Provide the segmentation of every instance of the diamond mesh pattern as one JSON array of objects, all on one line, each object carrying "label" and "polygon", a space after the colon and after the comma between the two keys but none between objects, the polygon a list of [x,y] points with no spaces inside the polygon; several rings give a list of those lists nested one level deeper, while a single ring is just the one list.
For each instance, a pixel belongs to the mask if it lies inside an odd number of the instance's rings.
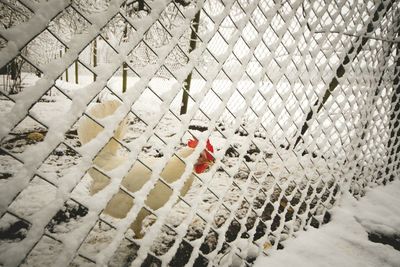
[{"label": "diamond mesh pattern", "polygon": [[[357,198],[365,194],[366,188],[391,182],[399,176],[400,98],[400,5],[398,1],[266,1],[262,0],[146,1],[101,0],[43,1],[10,0],[1,2],[0,63],[3,81],[0,93],[0,163],[0,266],[167,266],[251,265],[258,256],[283,247],[282,242],[311,227],[317,227],[329,221],[329,212],[343,193],[349,191]],[[203,174],[192,173],[197,156],[183,158],[178,152],[189,139],[199,139],[199,144],[194,153],[198,156],[209,138],[214,146],[215,163]],[[124,186],[124,179],[138,164],[148,172],[149,181],[135,192]],[[89,121],[102,130],[92,143],[82,145],[76,132],[82,121]],[[132,203],[123,218],[113,218],[105,209],[118,195]],[[144,199],[157,186],[163,186],[168,193],[166,205],[153,210]],[[185,167],[175,183],[160,175],[171,158],[179,159]],[[93,116],[90,108],[111,99],[120,106],[108,119]],[[119,167],[101,166],[103,152],[114,145],[119,148],[111,163]],[[143,223],[141,239],[129,227],[144,212],[148,215]],[[102,187],[90,192],[91,176],[102,180]],[[182,196],[179,191],[192,176],[194,181],[188,193]],[[180,114],[182,95],[187,97],[187,114]],[[126,135],[115,134],[121,125],[126,125]]]}]

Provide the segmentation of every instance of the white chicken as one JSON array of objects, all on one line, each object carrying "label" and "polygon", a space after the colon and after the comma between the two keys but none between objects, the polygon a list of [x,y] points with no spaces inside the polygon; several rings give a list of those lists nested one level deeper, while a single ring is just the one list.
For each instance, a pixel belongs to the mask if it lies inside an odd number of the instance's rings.
[{"label": "white chicken", "polygon": [[[101,169],[105,171],[109,171],[115,168],[124,162],[127,158],[122,157],[117,154],[120,144],[112,139],[102,150],[94,160],[94,164]],[[136,161],[132,168],[124,178],[121,183],[127,190],[133,193],[141,189],[144,184],[148,181],[152,173],[148,168],[138,161]],[[107,214],[115,218],[124,218],[133,206],[133,199],[121,190],[109,201],[104,211]],[[147,196],[145,204],[153,210],[157,210],[165,204],[173,193],[170,188],[159,180]],[[185,163],[181,161],[175,154],[166,164],[160,175],[168,184],[170,184],[180,179],[185,169]],[[78,133],[81,143],[84,144],[96,137],[103,129],[88,118],[84,118],[79,122]],[[89,110],[89,114],[95,118],[103,118],[114,113],[120,104],[118,101],[112,100],[97,104]],[[213,147],[208,140],[206,148],[203,150],[194,166],[194,171],[199,174],[207,170],[209,166],[214,163],[213,151]],[[93,180],[90,190],[90,194],[94,194],[103,189],[109,182],[107,178],[99,172],[90,168],[89,173]],[[145,209],[142,208],[131,227],[137,238],[142,238],[142,222],[151,213]],[[190,140],[187,147],[181,149],[176,153],[180,158],[185,158],[191,155],[199,142],[196,140]],[[180,193],[182,197],[188,192],[194,180],[193,173],[186,181]],[[114,137],[121,140],[125,132],[125,123],[122,124],[115,133]],[[142,162],[148,166],[152,166],[157,158],[152,158]]]}]

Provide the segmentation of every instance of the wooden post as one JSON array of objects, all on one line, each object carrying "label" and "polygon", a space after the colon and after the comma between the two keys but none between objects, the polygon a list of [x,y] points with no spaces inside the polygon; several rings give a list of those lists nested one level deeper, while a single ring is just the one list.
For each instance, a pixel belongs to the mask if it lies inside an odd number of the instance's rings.
[{"label": "wooden post", "polygon": [[[69,80],[69,78],[68,71],[69,67],[67,67],[65,73],[66,77],[64,78],[66,78],[66,82],[70,81]],[[65,54],[67,52],[67,48],[65,48]]]},{"label": "wooden post", "polygon": [[[122,67],[122,92],[125,93],[127,89],[127,70],[128,66],[126,62],[123,62]],[[128,26],[126,22],[123,33],[123,42],[125,42],[128,35]]]},{"label": "wooden post", "polygon": [[[183,86],[183,92],[181,105],[180,114],[182,115],[187,113],[188,105],[189,93],[191,85],[192,77],[192,73],[191,71],[185,80]],[[200,20],[200,12],[202,11],[198,11],[195,16],[195,17],[192,22],[192,29],[190,39],[189,50],[189,54],[194,50],[196,49],[197,36]]]},{"label": "wooden post", "polygon": [[78,68],[78,60],[76,60],[75,63],[75,83],[78,84],[79,83],[78,76],[79,69]]},{"label": "wooden post", "polygon": [[[60,48],[59,55],[61,59],[62,57],[62,51]],[[60,78],[60,80],[63,80],[63,75],[61,75]]]},{"label": "wooden post", "polygon": [[122,92],[125,93],[127,89],[127,69],[128,67],[126,62],[123,62],[122,69]]},{"label": "wooden post", "polygon": [[[93,56],[93,67],[96,67],[97,65],[97,37],[96,37],[93,42],[92,52]],[[93,81],[96,81],[96,74],[93,74]]]}]

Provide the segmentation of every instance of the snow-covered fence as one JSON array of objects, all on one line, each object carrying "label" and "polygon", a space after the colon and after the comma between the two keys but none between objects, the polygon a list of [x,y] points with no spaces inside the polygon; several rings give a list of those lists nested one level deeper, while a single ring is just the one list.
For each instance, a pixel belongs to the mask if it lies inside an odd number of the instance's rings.
[{"label": "snow-covered fence", "polygon": [[[0,65],[3,84],[0,99],[0,266],[140,266],[204,266],[219,265],[248,266],[257,256],[284,247],[284,241],[310,227],[318,227],[330,219],[329,211],[344,192],[360,198],[368,187],[387,183],[399,176],[400,100],[400,3],[393,0],[329,1],[205,0],[201,1],[169,0],[63,0],[6,0],[0,2]],[[82,138],[83,124],[101,132],[92,140]],[[20,92],[8,90],[5,81],[19,81]],[[112,102],[110,116],[104,116],[102,108]],[[11,74],[10,64],[19,65],[19,72]],[[192,151],[190,156],[181,151]],[[137,223],[145,213],[143,222]]]}]

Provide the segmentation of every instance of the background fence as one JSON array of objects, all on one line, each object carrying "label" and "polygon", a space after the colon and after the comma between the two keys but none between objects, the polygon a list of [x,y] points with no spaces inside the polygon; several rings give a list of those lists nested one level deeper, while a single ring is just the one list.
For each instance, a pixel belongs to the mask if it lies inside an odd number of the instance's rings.
[{"label": "background fence", "polygon": [[[281,242],[310,227],[318,227],[330,219],[329,211],[344,192],[350,191],[356,198],[362,196],[366,188],[391,181],[399,176],[400,57],[399,1],[314,1],[208,0],[203,1],[135,0],[46,1],[4,0],[0,2],[0,63],[2,75],[0,133],[0,266],[97,266],[221,265],[248,266],[259,256],[284,247]],[[177,152],[192,138],[198,139],[197,157],[209,139],[214,148],[215,163],[203,174],[190,174],[197,156],[185,158]],[[136,173],[131,168],[138,164],[144,165],[151,179],[135,193],[124,184],[124,178]],[[165,206],[154,211],[144,199],[157,184],[164,186],[169,200]],[[123,218],[113,218],[103,208],[118,195],[132,204]],[[85,121],[104,129],[93,142],[82,145],[76,130]],[[177,182],[169,182],[161,172],[169,161],[178,158],[186,170],[178,173]],[[120,106],[107,118],[96,117],[91,111],[91,107],[112,100]],[[142,238],[137,238],[129,226],[142,210],[149,214],[142,224]],[[184,182],[193,178],[194,182],[186,195],[179,194]],[[91,188],[95,176],[103,182],[95,193]],[[126,134],[113,135],[120,124],[126,124]],[[111,145],[118,148],[112,157],[103,158]],[[122,209],[123,202],[117,202],[116,209]]]}]

